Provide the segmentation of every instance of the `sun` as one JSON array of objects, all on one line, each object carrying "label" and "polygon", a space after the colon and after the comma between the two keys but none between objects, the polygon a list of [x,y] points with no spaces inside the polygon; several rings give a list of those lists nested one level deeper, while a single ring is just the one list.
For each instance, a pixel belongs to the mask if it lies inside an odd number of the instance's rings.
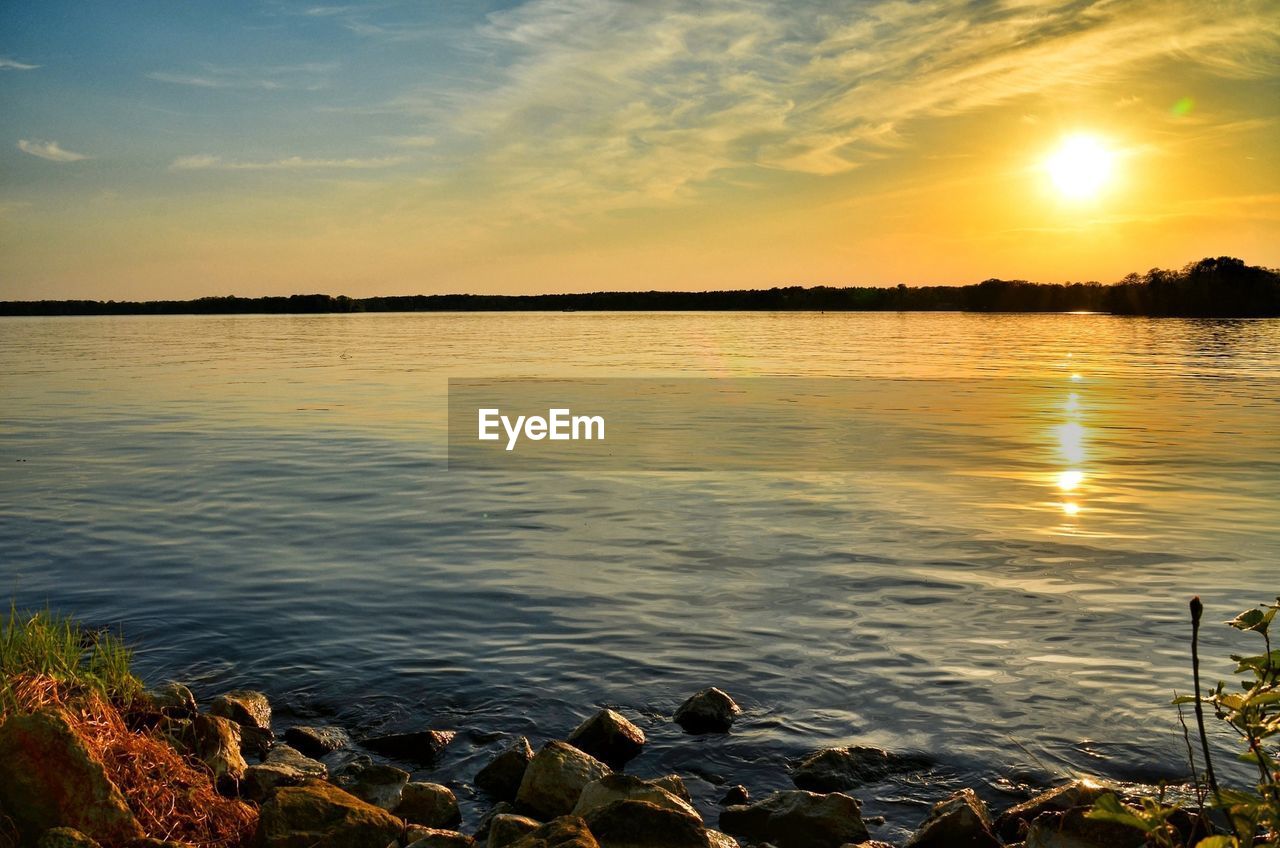
[{"label": "sun", "polygon": [[1057,149],[1046,159],[1045,168],[1053,183],[1063,197],[1073,200],[1088,200],[1097,197],[1112,181],[1116,156],[1098,137],[1087,134],[1076,134],[1064,138]]}]

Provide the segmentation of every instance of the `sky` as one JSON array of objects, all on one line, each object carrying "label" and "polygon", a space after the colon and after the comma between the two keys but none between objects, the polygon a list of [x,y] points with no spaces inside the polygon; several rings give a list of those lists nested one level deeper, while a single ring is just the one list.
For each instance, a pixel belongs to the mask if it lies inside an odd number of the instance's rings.
[{"label": "sky", "polygon": [[531,0],[521,3],[410,0],[327,6],[289,0],[165,0],[104,3],[16,0],[0,6],[0,299],[142,299],[325,292],[352,295],[458,292],[514,293],[828,285],[969,283],[987,278],[1114,281],[1128,273],[1221,255],[1280,266],[1280,4],[1270,0],[1077,0],[918,0]]}]

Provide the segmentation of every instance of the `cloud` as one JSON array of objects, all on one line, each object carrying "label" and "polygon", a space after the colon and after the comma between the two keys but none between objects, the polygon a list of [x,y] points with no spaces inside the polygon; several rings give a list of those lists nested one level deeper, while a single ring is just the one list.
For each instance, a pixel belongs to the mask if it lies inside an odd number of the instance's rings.
[{"label": "cloud", "polygon": [[0,70],[6,70],[27,71],[37,69],[41,67],[40,65],[30,64],[17,61],[12,59],[0,57]]},{"label": "cloud", "polygon": [[197,154],[177,158],[170,165],[171,170],[180,171],[201,170],[252,171],[326,169],[373,169],[393,167],[409,161],[409,157],[395,156],[365,158],[323,159],[294,156],[262,161],[247,161],[227,160],[215,155]]},{"label": "cloud", "polygon": [[65,150],[55,141],[40,141],[22,139],[17,144],[18,149],[33,156],[56,162],[74,162],[93,158],[87,155]]},{"label": "cloud", "polygon": [[340,66],[336,63],[305,63],[294,65],[272,66],[252,69],[206,65],[197,73],[157,71],[147,73],[146,78],[158,82],[206,89],[255,90],[272,91],[293,90],[316,91],[328,87],[328,76]]}]

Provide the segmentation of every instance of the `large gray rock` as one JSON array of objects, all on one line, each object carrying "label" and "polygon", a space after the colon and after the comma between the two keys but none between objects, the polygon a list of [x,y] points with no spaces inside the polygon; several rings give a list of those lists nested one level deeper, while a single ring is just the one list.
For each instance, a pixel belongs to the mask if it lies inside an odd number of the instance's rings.
[{"label": "large gray rock", "polygon": [[210,711],[213,715],[228,719],[244,727],[270,731],[272,711],[268,698],[262,692],[251,690],[235,690],[218,696],[211,702]]},{"label": "large gray rock", "polygon": [[619,713],[611,709],[602,709],[581,723],[570,735],[566,741],[615,769],[620,769],[642,751],[646,738],[642,730]]},{"label": "large gray rock", "polygon": [[143,832],[118,788],[111,782],[101,761],[83,745],[64,713],[59,710],[42,710],[28,715],[13,714],[0,725],[0,807],[12,821],[25,844],[34,845],[44,831],[57,827],[72,828],[99,842],[118,843],[142,837]]},{"label": "large gray rock", "polygon": [[510,848],[602,848],[580,817],[564,816],[547,823],[513,843]]},{"label": "large gray rock", "polygon": [[518,813],[514,803],[503,801],[499,801],[485,812],[476,824],[475,835],[478,841],[484,841],[487,837],[492,822],[498,815],[513,815]]},{"label": "large gray rock", "polygon": [[713,687],[701,691],[688,698],[675,712],[673,720],[687,732],[696,734],[703,733],[728,732],[737,716],[741,713],[741,709],[729,695],[721,690]]},{"label": "large gray rock", "polygon": [[331,726],[294,726],[285,731],[284,741],[308,757],[321,757],[350,745],[351,738],[343,728]]},{"label": "large gray rock", "polygon": [[324,781],[310,780],[300,786],[281,788],[261,806],[258,827],[252,843],[253,848],[385,848],[397,839],[403,828],[402,822],[383,809],[370,804]]},{"label": "large gray rock", "polygon": [[393,810],[396,815],[411,823],[444,830],[456,828],[461,822],[462,818],[457,800],[452,790],[440,784],[421,782],[411,782],[404,785],[399,802]]},{"label": "large gray rock", "polygon": [[389,757],[408,760],[428,765],[434,762],[440,754],[456,737],[456,731],[432,729],[408,733],[392,734],[366,738],[360,743],[363,747]]},{"label": "large gray rock", "polygon": [[754,842],[769,842],[780,848],[837,848],[847,843],[855,843],[868,839],[869,834],[861,817],[859,801],[842,793],[819,794],[801,790],[778,791],[753,804],[728,807],[720,813],[720,828],[729,834]]},{"label": "large gray rock", "polygon": [[305,756],[289,745],[279,744],[269,750],[265,763],[249,766],[240,787],[242,797],[259,803],[270,797],[279,787],[300,785],[310,778],[325,779],[328,774],[327,766],[323,763]]},{"label": "large gray rock", "polygon": [[306,777],[326,778],[328,774],[328,768],[324,763],[307,756],[291,746],[286,744],[278,744],[273,746],[266,756],[265,763],[283,766],[294,769]]},{"label": "large gray rock", "polygon": [[536,830],[541,826],[539,822],[531,818],[515,814],[506,813],[493,816],[488,830],[486,848],[507,848],[526,835]]},{"label": "large gray rock", "polygon": [[408,772],[388,765],[374,764],[359,760],[349,763],[334,775],[334,783],[353,795],[369,803],[388,811],[393,810],[400,802],[403,789],[408,782],[410,776]]},{"label": "large gray rock", "polygon": [[571,813],[585,818],[590,822],[590,813],[621,800],[644,801],[659,807],[672,810],[697,819],[701,823],[701,818],[692,805],[653,782],[622,774],[610,774],[590,783],[583,788]]},{"label": "large gray rock", "polygon": [[408,848],[473,848],[477,844],[473,838],[456,831],[428,828],[413,842],[409,844]]},{"label": "large gray rock", "polygon": [[851,746],[821,749],[806,756],[792,769],[792,780],[798,788],[819,792],[843,792],[880,780],[894,774],[928,769],[932,764],[927,757],[911,754],[895,754],[878,748],[863,746]]},{"label": "large gray rock", "polygon": [[516,799],[519,807],[544,820],[568,814],[572,811],[584,787],[610,773],[608,766],[567,743],[551,740],[541,748],[526,768]]},{"label": "large gray rock", "polygon": [[1108,789],[1104,784],[1086,779],[1073,781],[1065,785],[1048,790],[1024,802],[1009,808],[995,820],[995,830],[998,836],[1007,842],[1022,838],[1029,823],[1046,812],[1063,812],[1076,807],[1091,807]]},{"label": "large gray rock", "polygon": [[513,800],[518,792],[526,768],[534,755],[527,739],[520,735],[509,746],[499,753],[476,774],[475,781],[476,786],[497,800]]},{"label": "large gray rock", "polygon": [[594,809],[584,817],[592,834],[603,848],[710,848],[711,844],[700,819],[684,812],[658,806],[644,801],[622,800]]},{"label": "large gray rock", "polygon": [[944,800],[935,804],[928,816],[906,843],[906,848],[999,848],[1000,843],[993,834],[991,820],[986,806],[971,789],[963,789]]}]

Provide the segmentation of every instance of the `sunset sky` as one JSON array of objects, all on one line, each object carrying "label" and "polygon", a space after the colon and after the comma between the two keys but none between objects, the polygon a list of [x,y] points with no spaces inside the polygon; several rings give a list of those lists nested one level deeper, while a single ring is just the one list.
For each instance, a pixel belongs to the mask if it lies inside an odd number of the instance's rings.
[{"label": "sunset sky", "polygon": [[694,0],[530,0],[526,2],[379,2],[326,6],[288,0],[85,3],[42,0],[0,6],[0,298],[183,298],[214,294],[509,292],[756,287],[793,284],[965,283],[988,277],[1115,280],[1128,273],[1227,253],[1264,266],[1280,264],[1280,2],[1051,2]]}]

